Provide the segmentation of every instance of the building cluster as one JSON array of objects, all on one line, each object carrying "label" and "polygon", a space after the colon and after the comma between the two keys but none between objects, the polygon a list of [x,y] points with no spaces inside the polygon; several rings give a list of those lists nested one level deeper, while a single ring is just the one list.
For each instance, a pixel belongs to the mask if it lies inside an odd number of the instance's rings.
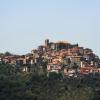
[{"label": "building cluster", "polygon": [[53,72],[59,73],[63,73],[63,75],[68,76],[74,76],[80,73],[81,74],[90,74],[95,73],[100,74],[100,61],[99,57],[95,55],[91,49],[87,48],[81,47],[77,44],[71,44],[65,41],[59,41],[55,43],[54,42],[50,42],[48,38],[47,40],[46,38],[45,43],[46,44],[38,46],[38,48],[31,51],[31,53],[24,55],[18,56],[20,55],[3,56],[0,57],[0,62],[3,63],[7,63],[15,66],[20,68],[21,67],[23,66],[23,71],[27,72],[29,66],[34,67],[34,66],[42,69],[48,72],[48,73]]}]

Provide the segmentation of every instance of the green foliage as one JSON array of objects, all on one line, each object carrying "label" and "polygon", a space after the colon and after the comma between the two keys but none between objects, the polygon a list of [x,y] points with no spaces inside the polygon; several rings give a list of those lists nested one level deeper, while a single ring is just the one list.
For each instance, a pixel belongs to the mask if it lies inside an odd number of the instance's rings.
[{"label": "green foliage", "polygon": [[7,56],[11,56],[12,54],[11,53],[7,51],[7,53],[6,51],[4,55]]},{"label": "green foliage", "polygon": [[49,76],[48,78],[45,74],[39,74],[38,72],[24,73],[18,72],[20,73],[16,73],[16,68],[13,67],[9,65],[0,65],[0,100],[100,100],[100,78],[95,78],[87,77],[87,76],[84,78],[67,78],[63,79],[61,74],[51,73],[50,72]]}]

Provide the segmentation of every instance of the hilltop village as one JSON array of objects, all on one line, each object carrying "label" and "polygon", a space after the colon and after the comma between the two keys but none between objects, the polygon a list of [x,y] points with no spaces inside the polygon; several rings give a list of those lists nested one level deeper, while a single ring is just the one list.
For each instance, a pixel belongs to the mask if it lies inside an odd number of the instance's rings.
[{"label": "hilltop village", "polygon": [[46,39],[44,45],[39,45],[37,49],[34,49],[29,53],[25,55],[1,55],[0,58],[0,63],[3,64],[8,64],[12,65],[12,67],[16,68],[21,71],[26,73],[30,71],[41,70],[42,72],[46,72],[48,76],[48,74],[53,72],[58,73],[62,73],[63,76],[67,76],[72,77],[72,76],[77,77],[79,75],[100,75],[100,61],[99,57],[95,55],[91,49],[87,48],[81,47],[77,44],[72,44],[68,42],[64,41],[59,41],[55,43],[54,42],[50,42],[49,39]]}]

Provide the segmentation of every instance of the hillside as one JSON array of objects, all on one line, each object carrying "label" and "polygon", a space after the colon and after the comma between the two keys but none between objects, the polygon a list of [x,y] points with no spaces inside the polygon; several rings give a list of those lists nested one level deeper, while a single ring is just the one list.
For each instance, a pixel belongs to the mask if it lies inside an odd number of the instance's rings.
[{"label": "hillside", "polygon": [[53,42],[49,42],[49,40],[45,40],[45,45],[38,46],[38,48],[33,50],[29,53],[25,55],[14,55],[8,52],[4,53],[6,54],[1,53],[0,58],[0,100],[100,100],[100,61],[99,57],[95,54],[94,54],[92,50],[88,48],[81,47],[77,44],[72,44],[64,41],[60,41],[55,43]]}]

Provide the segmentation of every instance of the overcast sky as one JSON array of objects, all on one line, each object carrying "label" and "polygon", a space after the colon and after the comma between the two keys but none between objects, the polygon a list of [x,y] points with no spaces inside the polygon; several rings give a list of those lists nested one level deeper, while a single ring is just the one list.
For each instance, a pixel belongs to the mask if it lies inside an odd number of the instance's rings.
[{"label": "overcast sky", "polygon": [[100,7],[100,0],[0,0],[0,52],[11,51],[9,52],[20,54],[24,54],[30,52],[34,47],[35,49],[38,45],[43,44],[45,39],[48,38],[52,41],[64,40],[68,41],[72,43],[79,43],[80,46],[91,48],[96,54],[100,56]]}]

